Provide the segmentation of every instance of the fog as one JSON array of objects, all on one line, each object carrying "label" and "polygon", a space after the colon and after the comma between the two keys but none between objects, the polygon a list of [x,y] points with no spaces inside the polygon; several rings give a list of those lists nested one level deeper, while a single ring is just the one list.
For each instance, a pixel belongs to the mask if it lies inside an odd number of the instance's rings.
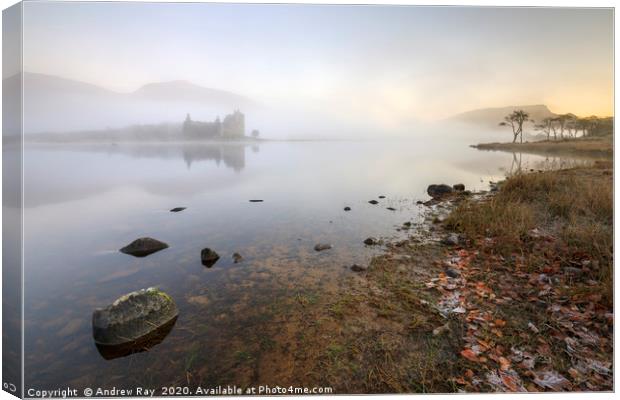
[{"label": "fog", "polygon": [[[579,115],[612,114],[613,94],[612,9],[582,9],[439,7],[126,3],[32,3],[24,4],[24,127],[27,134],[115,129],[144,124],[180,124],[189,112],[194,120],[211,121],[239,108],[246,116],[246,130],[258,129],[265,139],[362,139],[422,136],[442,132],[456,139],[470,134],[485,135],[477,127],[452,129],[444,124],[454,115],[467,110],[513,105],[544,104],[556,113],[571,112]],[[20,77],[4,76],[5,84]],[[580,54],[566,59],[565,54]]]}]

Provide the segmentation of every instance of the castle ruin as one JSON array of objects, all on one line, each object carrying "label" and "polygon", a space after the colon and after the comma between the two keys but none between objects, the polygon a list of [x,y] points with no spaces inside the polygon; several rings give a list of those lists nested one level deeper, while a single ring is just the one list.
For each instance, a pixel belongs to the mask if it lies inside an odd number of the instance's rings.
[{"label": "castle ruin", "polygon": [[183,124],[182,131],[184,138],[191,140],[212,139],[228,139],[243,138],[245,135],[245,115],[236,109],[233,114],[226,115],[222,122],[218,116],[214,122],[193,121],[188,113]]}]

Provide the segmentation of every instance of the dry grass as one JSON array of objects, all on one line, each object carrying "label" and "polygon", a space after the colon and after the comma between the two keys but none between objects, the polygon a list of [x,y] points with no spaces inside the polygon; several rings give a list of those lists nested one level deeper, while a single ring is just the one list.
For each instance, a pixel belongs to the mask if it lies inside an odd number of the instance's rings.
[{"label": "dry grass", "polygon": [[556,251],[561,251],[564,258],[571,259],[591,259],[594,265],[593,278],[599,279],[606,288],[607,296],[611,297],[612,281],[613,233],[613,183],[610,162],[599,162],[590,168],[583,167],[565,170],[528,174],[518,174],[507,179],[501,186],[496,196],[482,202],[468,201],[461,204],[452,213],[446,222],[448,228],[465,233],[469,238],[492,237],[497,239],[496,250],[503,255],[531,253],[532,246],[538,243],[527,238],[534,227],[556,238]]}]

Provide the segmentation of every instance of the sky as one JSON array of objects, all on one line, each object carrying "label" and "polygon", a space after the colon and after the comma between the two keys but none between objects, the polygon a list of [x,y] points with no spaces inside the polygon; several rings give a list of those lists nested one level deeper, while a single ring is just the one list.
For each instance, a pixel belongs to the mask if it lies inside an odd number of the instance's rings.
[{"label": "sky", "polygon": [[608,9],[436,7],[394,6],[277,5],[172,3],[120,3],[26,2],[24,12],[24,69],[92,83],[120,92],[131,92],[146,83],[173,80],[187,80],[200,85],[239,93],[265,104],[287,106],[317,112],[335,113],[351,119],[367,118],[385,124],[444,118],[456,113],[478,108],[525,104],[546,104],[553,112],[583,115],[613,115],[613,11]]}]

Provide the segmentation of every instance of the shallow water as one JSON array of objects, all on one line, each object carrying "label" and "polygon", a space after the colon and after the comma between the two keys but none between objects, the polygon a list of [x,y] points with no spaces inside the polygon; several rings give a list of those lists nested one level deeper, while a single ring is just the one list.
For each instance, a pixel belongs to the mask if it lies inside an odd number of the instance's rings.
[{"label": "shallow water", "polygon": [[[66,145],[27,145],[24,157],[25,201],[24,231],[25,243],[25,388],[51,389],[67,385],[78,389],[96,386],[106,387],[159,386],[175,384],[247,384],[277,376],[278,360],[265,360],[260,354],[278,345],[285,350],[295,341],[277,330],[293,301],[308,301],[342,289],[341,281],[352,273],[346,266],[366,262],[381,249],[368,247],[361,242],[368,236],[390,239],[406,235],[395,230],[406,221],[418,222],[424,208],[415,201],[429,199],[424,190],[430,183],[464,183],[469,190],[480,190],[517,168],[555,168],[574,161],[496,152],[482,152],[468,147],[466,142],[434,143],[427,141],[322,142],[263,142],[259,145],[228,144]],[[166,338],[148,351],[108,360],[100,355],[92,339],[91,320],[93,308],[106,306],[124,293],[156,285],[174,297],[181,314]],[[134,258],[117,250],[142,235],[167,242],[171,247],[144,258]],[[222,258],[210,269],[200,264],[200,252],[205,246],[216,250]],[[332,243],[333,249],[316,253],[313,248],[318,242]],[[232,253],[239,252],[244,258],[241,263],[233,264]],[[188,207],[178,214],[167,211],[173,207]],[[374,198],[380,201],[377,206],[367,203]],[[263,199],[262,203],[250,203],[249,199]]]}]

